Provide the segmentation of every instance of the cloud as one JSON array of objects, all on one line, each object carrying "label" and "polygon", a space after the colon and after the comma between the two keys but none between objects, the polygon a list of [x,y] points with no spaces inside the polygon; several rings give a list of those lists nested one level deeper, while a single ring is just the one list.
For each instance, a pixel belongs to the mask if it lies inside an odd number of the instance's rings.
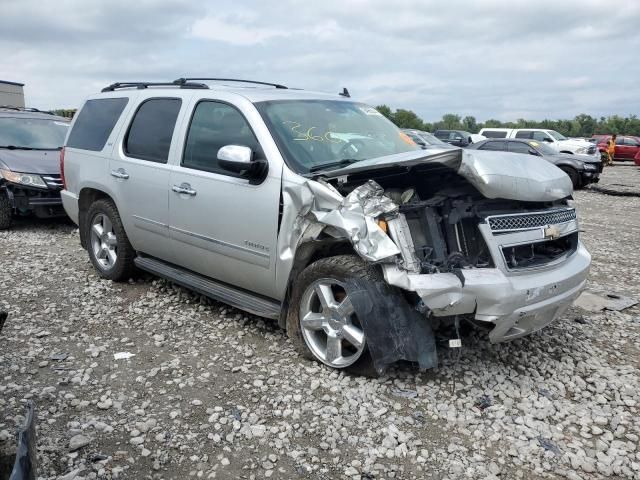
[{"label": "cloud", "polygon": [[523,115],[533,118],[567,118],[583,112],[597,116],[640,112],[640,65],[632,54],[640,48],[640,2],[627,2],[614,8],[606,0],[514,0],[506,7],[503,0],[458,3],[430,0],[326,0],[319,2],[288,0],[273,2],[218,0],[214,3],[173,0],[104,1],[60,0],[53,2],[22,0],[3,3],[0,25],[0,78],[24,82],[28,104],[43,108],[80,106],[83,98],[110,83],[121,80],[167,80],[192,75],[251,78],[315,90],[336,92],[346,85],[355,99],[413,110],[427,120],[435,120],[449,112],[485,118],[513,119]]}]

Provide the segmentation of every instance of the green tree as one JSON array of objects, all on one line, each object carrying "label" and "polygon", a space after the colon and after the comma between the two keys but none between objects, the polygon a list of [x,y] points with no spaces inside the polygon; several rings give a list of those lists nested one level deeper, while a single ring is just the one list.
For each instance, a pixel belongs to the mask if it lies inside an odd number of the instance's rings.
[{"label": "green tree", "polygon": [[387,118],[392,121],[394,121],[394,115],[391,109],[387,105],[383,104],[376,107],[376,110]]},{"label": "green tree", "polygon": [[473,116],[465,116],[462,121],[462,125],[464,130],[469,132],[471,133],[475,133],[479,130],[477,122],[475,117]]},{"label": "green tree", "polygon": [[396,125],[401,128],[407,128],[420,130],[424,130],[424,123],[413,111],[409,110],[401,109],[397,109],[393,115],[393,120]]}]

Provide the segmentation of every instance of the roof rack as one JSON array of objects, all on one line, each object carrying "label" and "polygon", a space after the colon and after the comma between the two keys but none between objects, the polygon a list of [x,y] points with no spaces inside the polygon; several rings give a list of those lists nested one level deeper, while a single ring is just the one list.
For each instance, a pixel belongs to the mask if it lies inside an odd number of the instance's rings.
[{"label": "roof rack", "polygon": [[218,81],[222,82],[226,81],[229,82],[248,83],[253,84],[270,86],[274,87],[278,89],[288,89],[288,87],[281,84],[272,83],[257,81],[240,79],[226,78],[211,78],[203,77],[201,78],[182,78],[176,79],[173,83],[178,85],[182,85],[188,82],[193,81]]},{"label": "roof rack", "polygon": [[160,86],[169,86],[174,87],[179,85],[180,88],[191,89],[206,89],[210,88],[206,84],[200,83],[193,83],[186,81],[179,84],[175,82],[116,82],[102,89],[101,92],[107,92],[114,91],[118,89],[129,88],[135,87],[137,89],[145,89],[149,87]]},{"label": "roof rack", "polygon": [[50,111],[45,111],[30,107],[20,107],[9,105],[0,105],[0,109],[5,109],[19,111],[38,113],[48,114],[51,115],[55,115],[55,113]]}]

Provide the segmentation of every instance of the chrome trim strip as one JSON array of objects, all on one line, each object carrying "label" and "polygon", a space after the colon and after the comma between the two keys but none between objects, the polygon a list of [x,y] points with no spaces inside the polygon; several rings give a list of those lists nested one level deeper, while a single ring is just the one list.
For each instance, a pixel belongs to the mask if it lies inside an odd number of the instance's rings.
[{"label": "chrome trim strip", "polygon": [[231,248],[245,253],[249,253],[266,259],[270,259],[270,254],[266,253],[260,252],[237,245],[226,242],[210,237],[170,226],[169,230],[186,235],[202,240],[218,245],[225,247]]},{"label": "chrome trim strip", "polygon": [[132,218],[158,226],[163,228],[167,228],[168,226],[169,225],[160,222],[143,217],[136,215],[132,215]]}]

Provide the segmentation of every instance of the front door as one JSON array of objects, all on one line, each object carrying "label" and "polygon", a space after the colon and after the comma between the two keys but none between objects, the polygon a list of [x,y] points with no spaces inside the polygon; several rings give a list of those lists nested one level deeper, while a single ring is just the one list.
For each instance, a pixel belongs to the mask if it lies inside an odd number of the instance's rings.
[{"label": "front door", "polygon": [[169,209],[170,213],[170,233],[177,264],[220,281],[271,297],[276,297],[275,279],[276,247],[281,181],[281,171],[270,162],[268,174],[262,183],[255,185],[235,174],[224,170],[217,163],[217,150],[226,145],[250,146],[255,156],[264,158],[264,154],[248,122],[238,109],[226,103],[209,100],[202,100],[197,103],[187,132],[181,161],[173,169],[170,179]]},{"label": "front door", "polygon": [[138,251],[167,260],[171,260],[168,224],[168,208],[170,168],[167,164],[176,122],[182,103],[180,98],[149,98],[141,103],[135,113],[122,143],[116,146],[116,151],[110,161],[110,171],[111,187],[118,201],[118,206],[122,221],[132,246]]}]

